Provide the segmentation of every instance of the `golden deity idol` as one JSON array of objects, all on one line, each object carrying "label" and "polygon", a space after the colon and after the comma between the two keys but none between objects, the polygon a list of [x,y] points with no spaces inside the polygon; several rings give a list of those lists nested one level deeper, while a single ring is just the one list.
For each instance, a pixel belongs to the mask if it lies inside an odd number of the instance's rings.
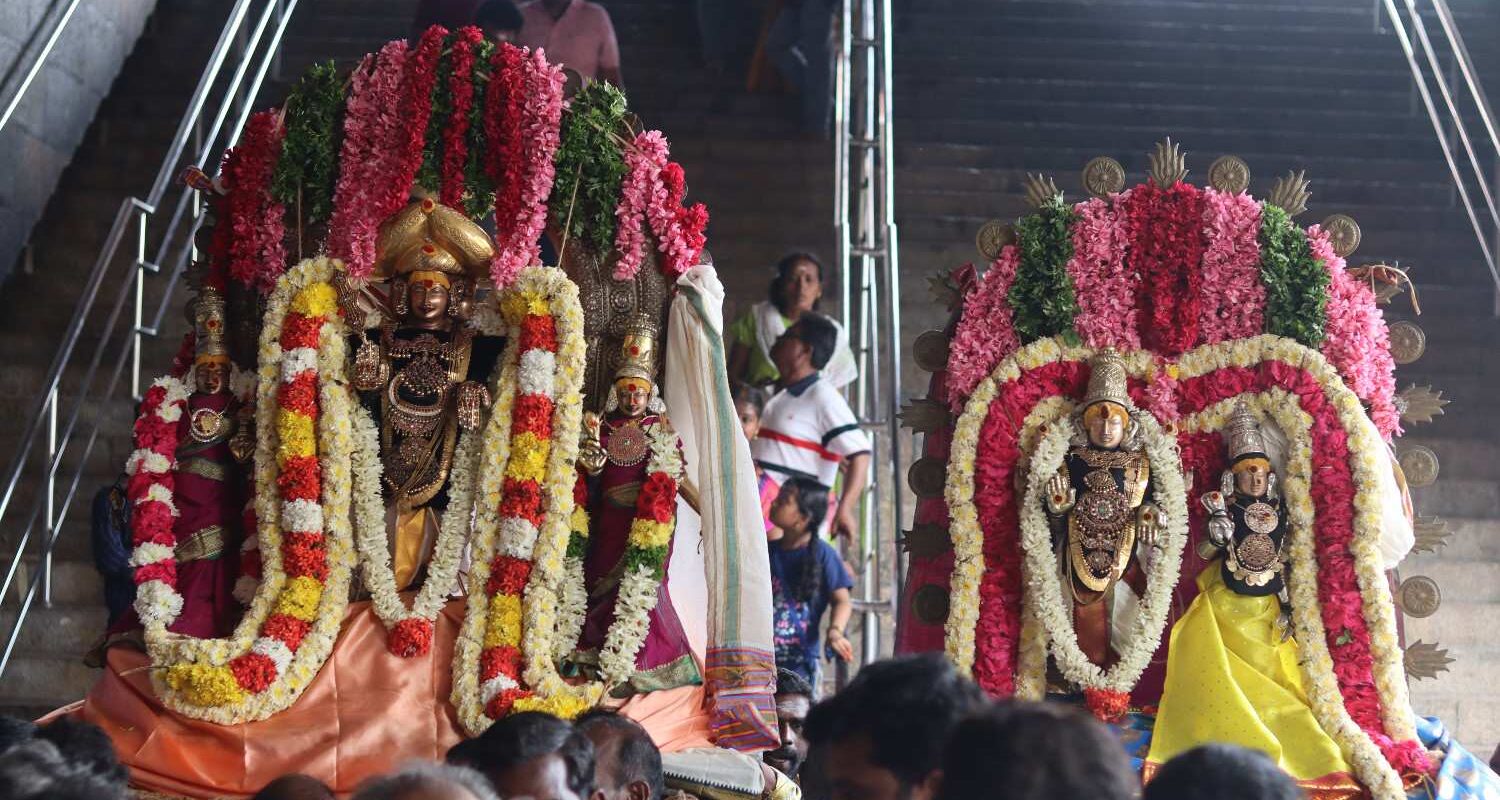
[{"label": "golden deity idol", "polygon": [[488,235],[459,212],[426,198],[407,207],[382,225],[377,243],[376,276],[390,278],[388,315],[372,340],[367,330],[354,358],[354,382],[363,403],[380,421],[380,448],[394,568],[398,590],[414,585],[435,541],[440,513],[447,505],[446,489],[459,430],[476,430],[491,399],[484,382],[497,356],[492,348],[476,348],[474,329],[466,324],[471,312],[475,289],[494,252]]}]

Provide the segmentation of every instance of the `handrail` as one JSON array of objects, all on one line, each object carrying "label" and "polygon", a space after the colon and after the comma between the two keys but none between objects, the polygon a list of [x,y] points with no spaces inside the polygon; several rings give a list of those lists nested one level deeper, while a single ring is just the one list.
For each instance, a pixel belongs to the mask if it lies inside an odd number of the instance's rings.
[{"label": "handrail", "polygon": [[[1491,178],[1484,168],[1459,105],[1460,97],[1455,97],[1416,0],[1403,0],[1411,32],[1393,0],[1381,0],[1413,77],[1414,85],[1432,125],[1459,198],[1475,234],[1499,302],[1500,298],[1500,272],[1493,242],[1500,242],[1500,213],[1491,184]],[[1454,68],[1461,74],[1471,102],[1478,113],[1483,127],[1479,133],[1489,145],[1491,157],[1500,156],[1500,141],[1494,116],[1447,0],[1430,0],[1431,9],[1440,23]],[[1442,100],[1446,118],[1439,110],[1428,82],[1429,76],[1418,59],[1412,33]],[[1470,193],[1470,182],[1478,187],[1489,221],[1488,231]],[[1466,174],[1455,154],[1447,132],[1450,125],[1463,150],[1468,169]]]},{"label": "handrail", "polygon": [[[275,58],[299,0],[236,0],[180,121],[166,155],[146,196],[123,198],[42,385],[34,411],[27,420],[0,497],[0,541],[14,542],[14,553],[0,583],[0,610],[4,609],[17,580],[28,583],[0,654],[0,677],[13,656],[26,616],[37,598],[51,605],[51,557],[104,422],[97,408],[90,414],[84,409],[114,401],[128,365],[131,399],[140,397],[142,350],[146,339],[157,337],[181,276],[195,252],[193,241],[198,225],[199,200],[196,190],[172,182],[187,164],[217,163],[211,158],[235,142]],[[86,323],[94,317],[97,302],[113,293],[113,301],[65,422],[59,426],[62,377],[79,363],[78,345]],[[22,480],[28,477],[39,487],[23,527],[4,526]],[[159,303],[148,324],[145,303],[146,277],[165,268],[169,270]],[[149,225],[160,210],[175,208],[152,260],[147,251]],[[129,274],[107,290],[104,286],[127,238],[134,247]],[[202,129],[224,67],[233,60],[235,72],[217,93],[217,104],[208,136]],[[108,356],[114,363],[102,391],[94,391],[100,368]],[[77,458],[71,474],[60,487],[59,474],[66,456]],[[42,567],[27,581],[24,562],[39,557]],[[245,30],[256,3],[263,5],[248,36]],[[182,161],[192,141],[202,142],[191,154],[197,161]],[[227,131],[223,126],[237,105],[241,112]],[[45,431],[45,458],[35,459]],[[130,302],[131,324],[119,325]],[[267,28],[273,29],[268,45],[260,47]],[[191,223],[182,224],[191,211]]]},{"label": "handrail", "polygon": [[[22,49],[0,83],[0,96],[6,96],[4,108],[0,112],[0,130],[4,129],[52,52],[57,42],[68,25],[81,0],[56,0],[47,12],[51,22],[51,30],[47,31],[39,52],[31,59],[17,85],[16,80],[17,71],[26,60],[27,52],[48,23],[46,19],[42,21]],[[59,15],[58,8],[66,4]]]}]

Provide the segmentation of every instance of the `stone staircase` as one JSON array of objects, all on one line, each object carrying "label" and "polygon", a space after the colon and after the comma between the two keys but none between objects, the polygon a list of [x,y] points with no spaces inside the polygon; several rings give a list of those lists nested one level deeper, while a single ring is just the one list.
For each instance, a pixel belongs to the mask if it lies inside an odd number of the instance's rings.
[{"label": "stone staircase", "polygon": [[[1492,692],[1500,670],[1500,437],[1487,412],[1500,385],[1492,347],[1500,328],[1492,315],[1493,290],[1425,114],[1414,99],[1411,77],[1393,35],[1376,31],[1371,4],[1362,0],[1217,0],[924,0],[903,6],[896,29],[897,209],[901,229],[907,336],[941,324],[944,315],[925,299],[928,273],[980,258],[971,242],[983,221],[1026,214],[1022,185],[1027,171],[1051,173],[1070,198],[1083,197],[1078,171],[1092,156],[1109,155],[1124,163],[1132,182],[1142,180],[1153,143],[1168,135],[1187,151],[1192,180],[1202,182],[1209,163],[1221,154],[1240,155],[1252,169],[1252,191],[1262,197],[1287,169],[1305,169],[1312,182],[1312,208],[1297,220],[1305,226],[1338,211],[1356,218],[1365,241],[1350,263],[1398,260],[1418,281],[1428,350],[1424,358],[1398,370],[1399,385],[1432,383],[1454,401],[1434,424],[1414,427],[1397,448],[1424,443],[1441,456],[1442,479],[1415,494],[1418,513],[1448,518],[1452,535],[1445,550],[1408,559],[1400,573],[1431,575],[1446,593],[1442,608],[1429,619],[1406,621],[1407,639],[1440,642],[1458,660],[1438,679],[1413,683],[1414,703],[1420,713],[1439,715],[1476,752],[1487,758],[1500,736],[1500,704]],[[1483,67],[1494,62],[1495,9],[1478,2],[1453,3],[1469,46]],[[926,375],[910,369],[906,389],[917,394]],[[1404,299],[1390,309],[1390,318],[1413,318]]]}]

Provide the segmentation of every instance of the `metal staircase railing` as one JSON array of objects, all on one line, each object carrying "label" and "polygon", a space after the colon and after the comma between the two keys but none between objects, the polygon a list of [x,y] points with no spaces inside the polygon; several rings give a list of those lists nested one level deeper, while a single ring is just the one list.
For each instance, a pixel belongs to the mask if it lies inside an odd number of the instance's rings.
[{"label": "metal staircase railing", "polygon": [[[139,399],[142,387],[142,351],[147,340],[158,336],[184,270],[193,256],[201,203],[196,191],[173,181],[185,166],[216,163],[222,152],[235,143],[256,102],[257,93],[279,55],[282,39],[299,0],[235,0],[148,193],[121,200],[104,244],[81,291],[71,319],[44,380],[0,490],[0,543],[12,554],[0,586],[0,618],[7,618],[0,677],[9,665],[28,613],[39,597],[43,605],[51,605],[52,556],[103,425],[98,409],[113,403]],[[78,347],[86,324],[101,312],[107,315],[92,353],[86,354]],[[24,518],[12,507],[23,484],[35,487],[35,496]],[[152,287],[156,308],[148,310],[147,277],[164,272],[165,283]],[[81,368],[77,390],[64,397],[61,389],[64,376],[75,377]],[[148,247],[149,234],[166,218],[155,248]],[[129,397],[121,397],[121,383],[128,369]],[[130,261],[123,274],[114,265],[127,253]],[[6,613],[14,585],[17,610]],[[33,572],[27,569],[30,560],[41,565]]]},{"label": "metal staircase railing", "polygon": [[8,124],[29,89],[41,71],[80,4],[80,0],[54,0],[3,77],[0,82],[0,131]]},{"label": "metal staircase railing", "polygon": [[[901,339],[898,234],[894,218],[892,111],[892,12],[890,0],[844,0],[836,6],[839,12],[834,87],[836,257],[841,281],[840,306],[860,371],[852,390],[851,405],[874,441],[860,541],[855,543],[854,565],[859,577],[855,607],[860,616],[861,662],[867,664],[882,656],[881,619],[893,613],[904,570],[896,534],[903,521],[901,434],[898,416],[901,388]],[[848,674],[841,663],[838,675],[840,685]]]},{"label": "metal staircase railing", "polygon": [[[1447,0],[1401,0],[1405,10],[1405,20],[1395,0],[1382,0],[1385,13],[1413,75],[1414,87],[1428,115],[1454,183],[1455,190],[1474,231],[1495,289],[1495,312],[1500,315],[1500,270],[1497,266],[1497,253],[1500,249],[1500,212],[1497,208],[1496,190],[1500,188],[1500,133],[1474,64]],[[1427,18],[1435,19],[1443,35],[1436,46],[1428,31]],[[1443,105],[1440,110],[1432,95],[1434,86]],[[1489,147],[1486,151],[1476,147],[1476,141]],[[1462,161],[1455,151],[1455,141],[1462,153]],[[1483,203],[1476,207],[1475,193]]]}]

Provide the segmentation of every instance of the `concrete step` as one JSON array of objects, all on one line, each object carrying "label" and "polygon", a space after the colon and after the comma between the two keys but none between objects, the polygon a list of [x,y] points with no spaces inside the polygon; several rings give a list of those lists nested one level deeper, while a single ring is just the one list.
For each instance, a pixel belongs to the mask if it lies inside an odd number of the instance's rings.
[{"label": "concrete step", "polygon": [[[81,658],[104,634],[107,618],[102,598],[96,595],[90,604],[68,605],[55,600],[51,608],[43,607],[39,601],[34,603],[21,627],[15,658],[56,659]],[[14,623],[15,611],[13,605],[0,613],[0,631],[9,634]],[[0,693],[4,693],[4,685],[10,677],[8,673],[5,680],[0,680]]]},{"label": "concrete step", "polygon": [[21,705],[26,704],[43,705],[54,704],[59,706],[83,697],[98,678],[100,671],[84,666],[79,656],[30,656],[15,659],[8,665],[4,676],[0,678],[0,705]]},{"label": "concrete step", "polygon": [[1412,490],[1415,506],[1418,513],[1428,515],[1475,517],[1500,517],[1500,483],[1489,480],[1470,479],[1460,475],[1441,474],[1439,480],[1431,486]]}]

